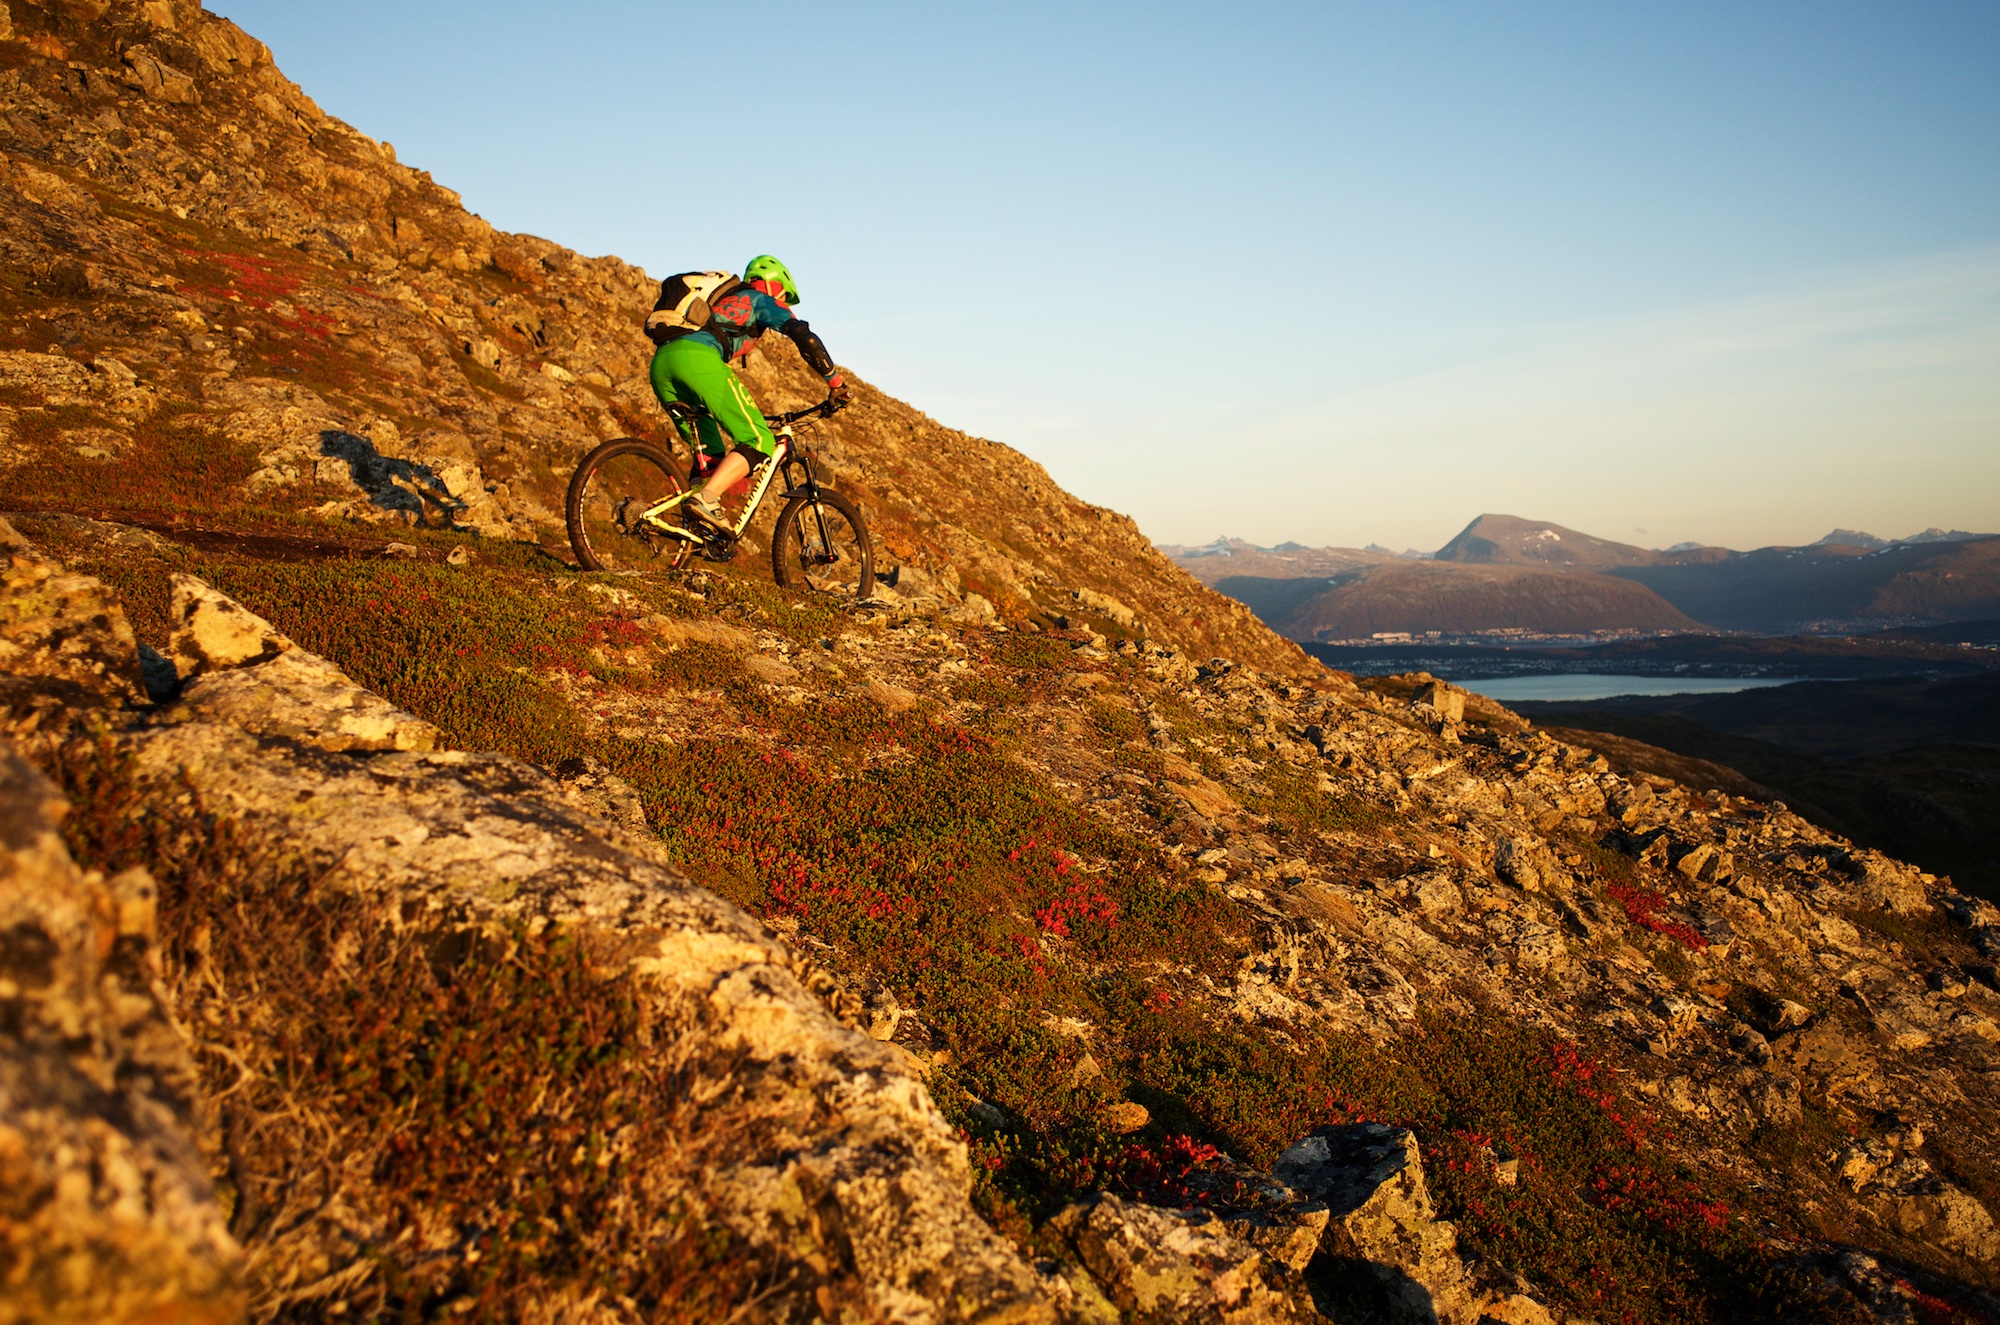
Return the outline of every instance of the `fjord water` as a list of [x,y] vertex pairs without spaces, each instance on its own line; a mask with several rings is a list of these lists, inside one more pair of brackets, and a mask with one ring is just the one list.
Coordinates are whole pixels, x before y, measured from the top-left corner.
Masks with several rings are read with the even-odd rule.
[[1722,693],[1787,684],[1789,679],[1701,676],[1651,676],[1610,674],[1567,673],[1458,681],[1459,686],[1501,702],[1598,700],[1618,696],[1647,696]]
[[1455,684],[1503,704],[1540,699],[1611,699],[1616,695],[1725,695],[1731,691],[1747,691],[1789,683],[1795,679],[1771,679],[1767,677],[1624,677],[1594,673],[1557,673],[1548,677],[1489,677],[1483,681],[1461,681]]

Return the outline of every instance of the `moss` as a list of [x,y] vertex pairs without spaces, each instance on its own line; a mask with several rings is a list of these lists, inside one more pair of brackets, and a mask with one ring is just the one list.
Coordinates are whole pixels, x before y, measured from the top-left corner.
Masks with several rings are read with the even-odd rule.
[[1378,832],[1395,820],[1389,811],[1352,792],[1332,794],[1320,789],[1318,779],[1311,774],[1273,761],[1260,776],[1267,793],[1245,795],[1246,804],[1257,812],[1270,817],[1291,834],[1309,838],[1323,832]]
[[1092,723],[1102,734],[1113,741],[1122,742],[1137,740],[1143,737],[1146,729],[1136,714],[1127,708],[1099,700],[1091,702],[1089,712]]

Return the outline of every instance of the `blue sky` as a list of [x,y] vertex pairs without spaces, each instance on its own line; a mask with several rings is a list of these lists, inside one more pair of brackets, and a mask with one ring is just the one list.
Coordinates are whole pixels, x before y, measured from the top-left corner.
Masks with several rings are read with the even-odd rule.
[[918,4],[410,3],[217,0],[323,105],[455,189],[493,224],[638,262],[657,275],[777,252],[799,276],[807,314],[843,364],[942,421],[1019,447],[1080,496],[1133,514],[1155,539],[1438,546],[1480,511],[1504,511],[1646,544],[1807,542],[1838,524],[1894,537],[1933,524],[2000,531],[2000,4],[1986,3]]

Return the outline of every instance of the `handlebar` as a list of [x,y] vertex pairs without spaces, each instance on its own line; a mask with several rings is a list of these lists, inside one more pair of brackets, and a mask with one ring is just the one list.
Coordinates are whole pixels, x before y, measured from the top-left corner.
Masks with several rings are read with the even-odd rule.
[[825,400],[807,407],[780,415],[768,417],[767,421],[773,428],[788,426],[811,416],[830,417],[844,406],[844,402],[838,401],[830,394]]

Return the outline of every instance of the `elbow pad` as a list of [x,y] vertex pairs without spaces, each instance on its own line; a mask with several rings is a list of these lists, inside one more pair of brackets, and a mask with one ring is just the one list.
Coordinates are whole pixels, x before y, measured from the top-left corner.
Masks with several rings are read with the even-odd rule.
[[803,319],[793,318],[781,325],[778,329],[796,345],[806,363],[823,377],[831,376],[837,369],[823,343]]

